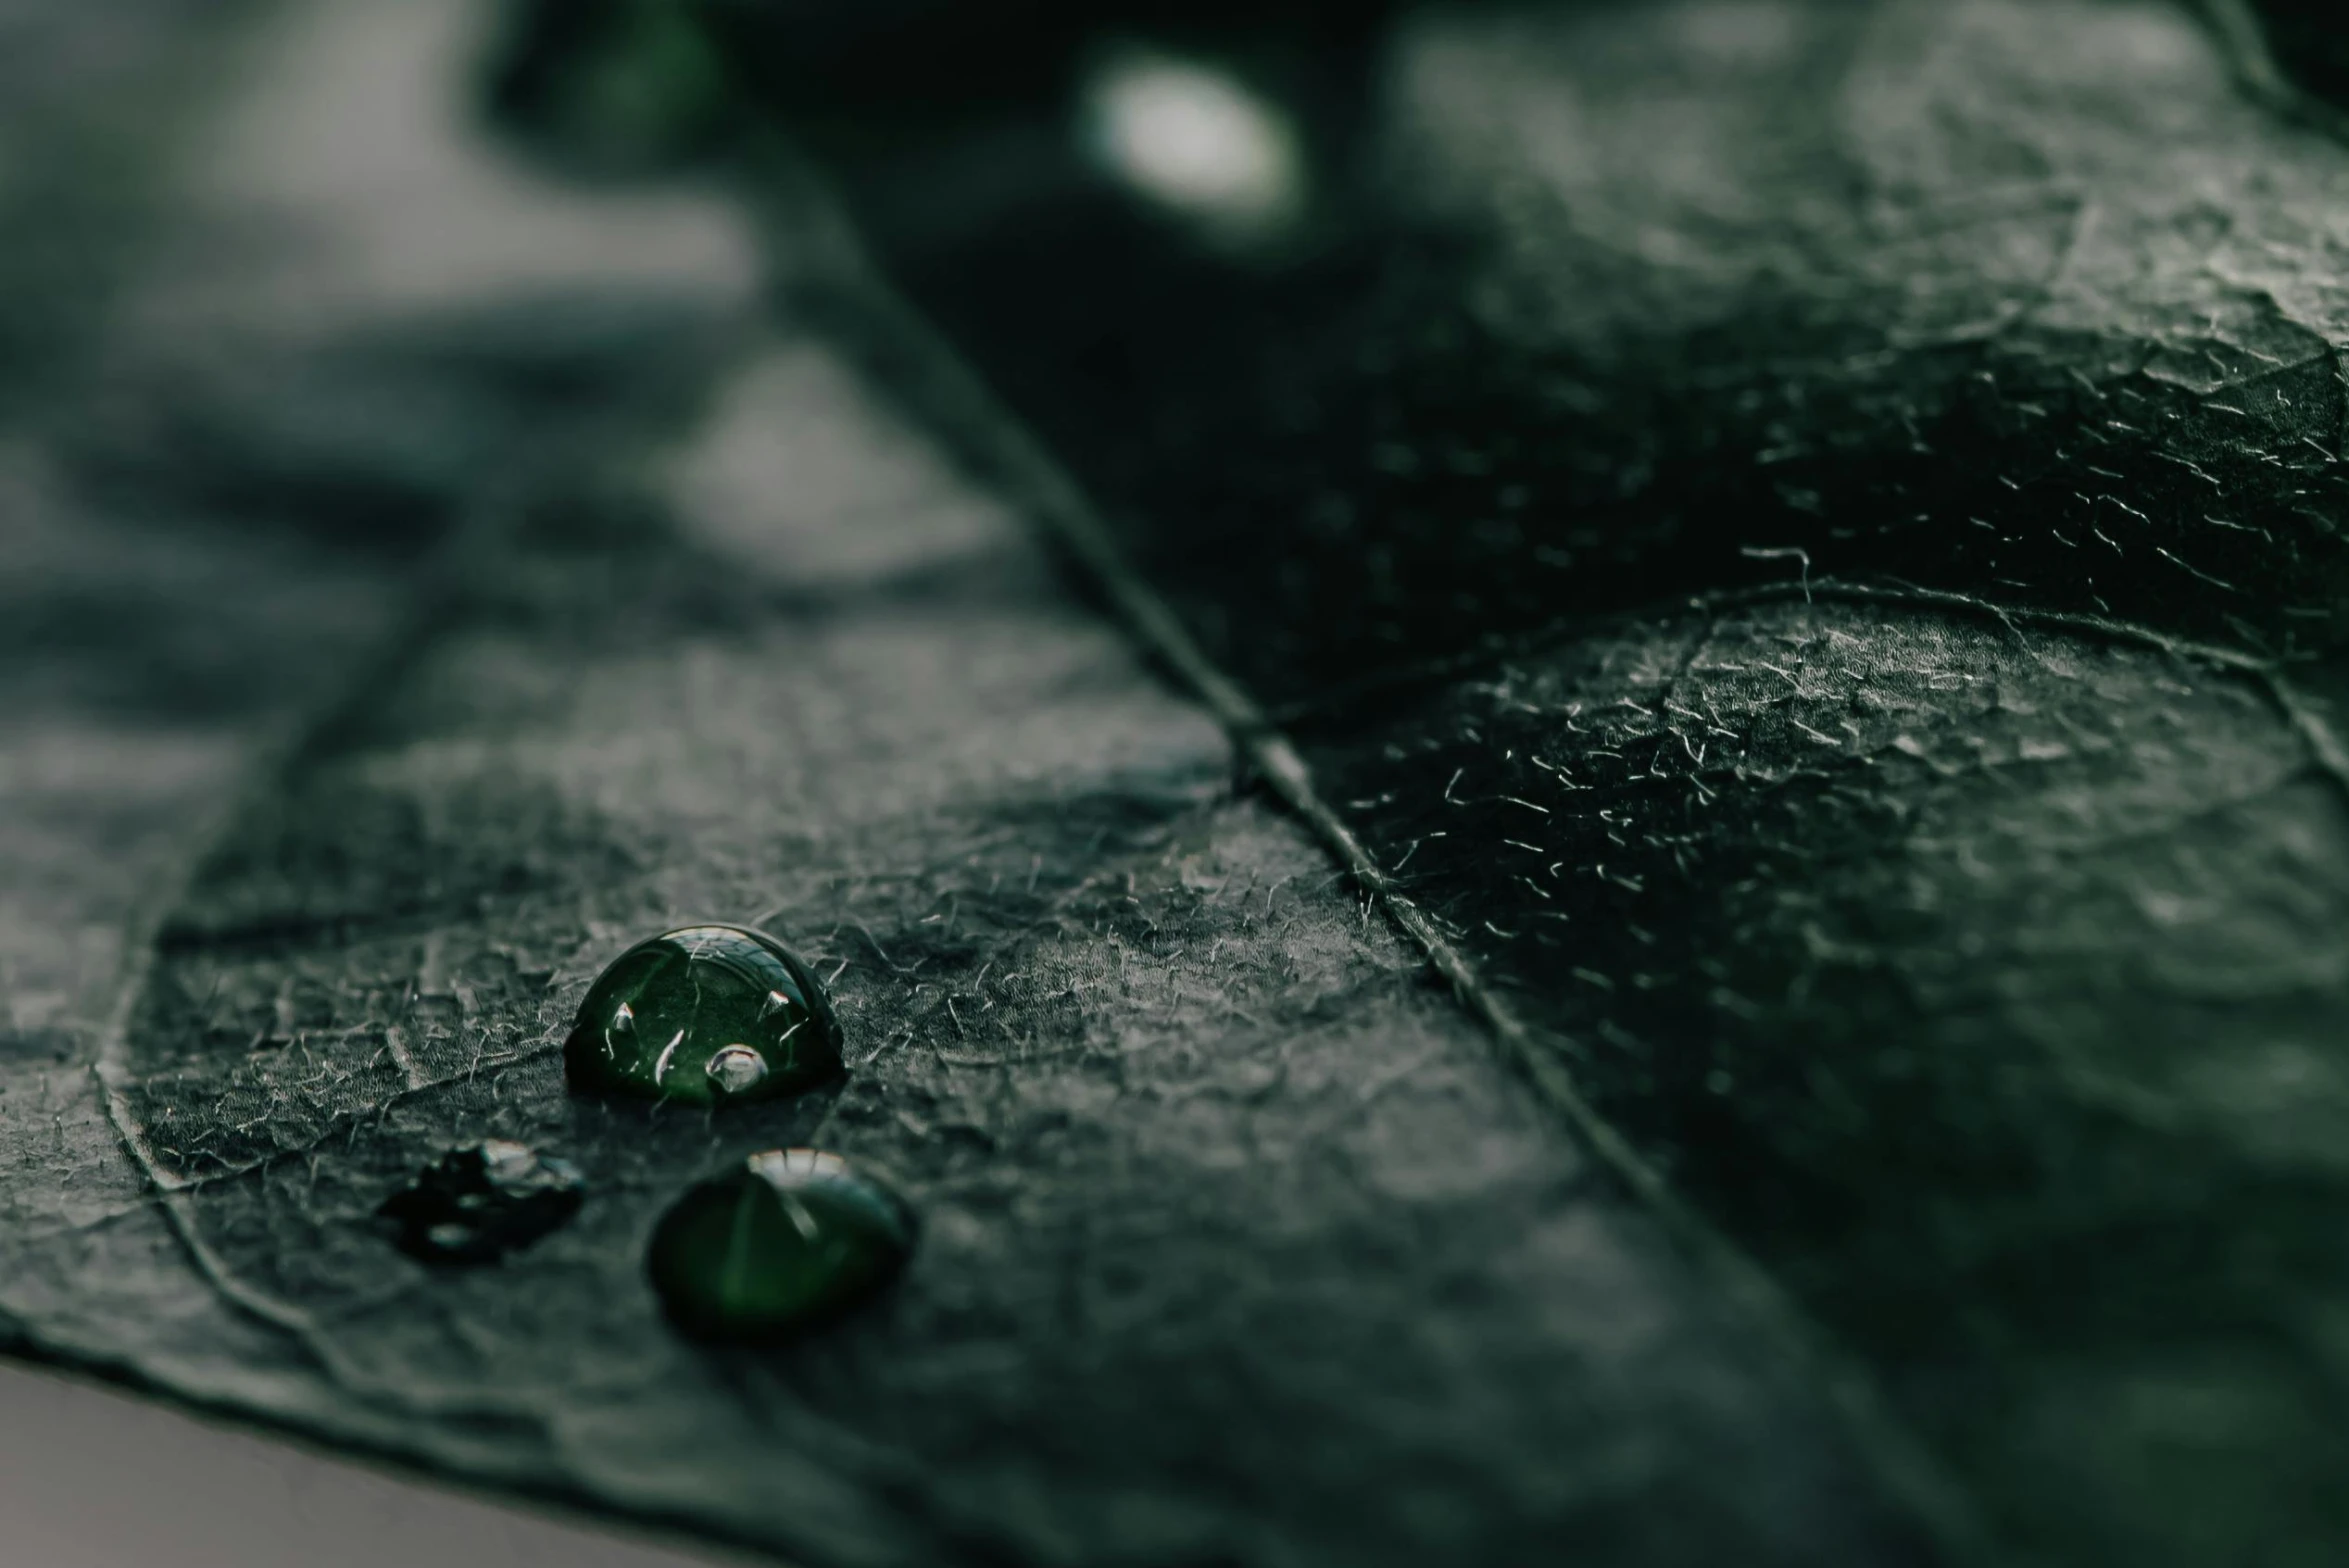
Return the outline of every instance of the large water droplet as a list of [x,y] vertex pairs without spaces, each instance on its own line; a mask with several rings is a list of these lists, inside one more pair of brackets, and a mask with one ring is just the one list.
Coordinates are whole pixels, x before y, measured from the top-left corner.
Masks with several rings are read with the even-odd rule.
[[425,1262],[458,1264],[483,1263],[533,1243],[569,1220],[582,1205],[585,1184],[577,1169],[564,1160],[540,1155],[519,1142],[494,1139],[450,1151],[420,1172],[410,1186],[390,1196],[377,1211],[392,1226],[396,1246]]
[[710,925],[675,930],[637,945],[616,959],[589,991],[565,1047],[567,1075],[575,1088],[705,1104],[771,1098],[800,1091],[839,1072],[841,1034],[817,980],[800,960],[773,937],[741,927]]
[[898,1271],[912,1248],[912,1214],[896,1195],[837,1155],[806,1148],[763,1152],[716,1179],[689,1188],[658,1223],[648,1250],[648,1272],[673,1321],[699,1338],[741,1341],[774,1339],[823,1322],[868,1297]]

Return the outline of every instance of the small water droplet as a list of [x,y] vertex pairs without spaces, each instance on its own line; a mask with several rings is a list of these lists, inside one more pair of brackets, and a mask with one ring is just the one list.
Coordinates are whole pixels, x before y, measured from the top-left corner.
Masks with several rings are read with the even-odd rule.
[[456,1264],[486,1263],[534,1243],[572,1218],[584,1199],[584,1181],[575,1167],[563,1160],[542,1155],[523,1144],[499,1138],[452,1150],[419,1172],[411,1184],[385,1200],[378,1211],[400,1249],[426,1262]]
[[737,1341],[772,1340],[821,1323],[865,1299],[895,1275],[910,1253],[913,1235],[912,1213],[893,1192],[833,1153],[801,1148],[764,1152],[683,1194],[658,1223],[648,1250],[648,1273],[672,1320],[698,1338]]
[[640,943],[616,959],[589,990],[565,1047],[567,1075],[577,1089],[705,1104],[771,1098],[800,1091],[839,1072],[841,1035],[819,983],[799,958],[772,937],[744,928],[709,924],[676,930]]

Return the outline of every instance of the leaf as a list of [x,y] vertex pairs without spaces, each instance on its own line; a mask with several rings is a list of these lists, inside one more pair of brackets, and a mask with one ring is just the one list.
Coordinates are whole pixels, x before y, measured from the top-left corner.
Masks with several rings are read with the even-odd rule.
[[[1865,1373],[1860,1397],[1949,1480],[1957,1515],[1923,1509],[1961,1549],[1978,1517],[1989,1561],[2333,1561],[2345,1548],[2343,1185],[2349,835],[2338,723],[2343,309],[2335,197],[2349,153],[2240,91],[2221,40],[2168,6],[2037,7],[1969,4],[1428,8],[1353,52],[1265,25],[1171,54],[1075,60],[1066,99],[955,102],[936,136],[879,140],[830,114],[802,118],[884,263],[1037,435],[976,453],[1027,482],[1168,658],[1242,731],[1274,784],[1419,939],[1547,1100],[1697,1254],[1764,1272],[1760,1318],[1782,1301]],[[1280,127],[1308,152],[1288,224],[1243,234],[1118,139],[1167,135],[1132,73],[1216,104],[1235,143]],[[899,395],[967,433],[970,389],[906,374]],[[717,10],[754,69],[780,56],[756,12]],[[944,204],[975,144],[1001,148],[985,196]],[[1138,107],[1106,140],[1070,132],[1123,93]],[[764,78],[788,121],[793,82]]]
[[[57,616],[40,635],[7,753],[9,860],[54,882],[6,927],[15,989],[0,1138],[11,1171],[0,1297],[14,1345],[339,1444],[830,1563],[1529,1560],[1900,1560],[1925,1551],[1915,1526],[1869,1492],[1837,1413],[1599,1164],[1525,1100],[1476,1030],[1298,822],[1233,784],[1228,740],[1050,569],[1018,508],[880,398],[861,363],[888,348],[756,303],[739,232],[703,198],[567,195],[519,175],[429,108],[469,47],[457,6],[351,1],[258,22],[220,118],[174,127],[185,160],[144,269],[52,394],[21,591]],[[714,1114],[597,1103],[568,1093],[553,1049],[596,968],[640,935],[693,916],[762,920],[835,975],[852,1071],[834,1093]],[[753,1149],[813,1140],[891,1175],[923,1222],[912,1267],[888,1298],[828,1335],[765,1352],[705,1352],[662,1323],[641,1262],[652,1221],[688,1182]],[[516,1136],[581,1168],[590,1192],[579,1219],[494,1269],[428,1270],[379,1234],[374,1209],[450,1144]],[[73,963],[52,1000],[25,979]]]

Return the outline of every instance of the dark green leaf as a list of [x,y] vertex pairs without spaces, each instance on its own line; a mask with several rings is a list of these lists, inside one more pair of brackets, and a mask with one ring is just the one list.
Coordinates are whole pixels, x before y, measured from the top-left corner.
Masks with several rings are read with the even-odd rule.
[[[465,56],[454,5],[290,7],[258,36],[220,124],[197,122],[157,255],[82,362],[106,374],[52,383],[40,519],[11,587],[62,618],[10,678],[8,856],[13,1023],[0,1107],[9,1192],[0,1297],[17,1345],[346,1445],[837,1563],[1875,1562],[1923,1557],[1916,1527],[1880,1498],[1829,1393],[1507,1076],[1477,1029],[1295,820],[1233,788],[1227,739],[1049,567],[1018,510],[877,397],[848,346],[750,303],[741,244],[703,198],[611,206],[521,178],[428,109]],[[588,983],[636,938],[711,918],[771,926],[809,956],[837,1000],[848,1077],[803,1098],[708,1111],[574,1096],[558,1048]],[[814,1143],[886,1175],[920,1219],[904,1277],[827,1333],[769,1350],[706,1350],[673,1331],[644,1271],[653,1225],[689,1184],[758,1149]],[[387,1241],[376,1212],[448,1148],[497,1136],[574,1164],[589,1190],[578,1216],[495,1265],[429,1268]]]

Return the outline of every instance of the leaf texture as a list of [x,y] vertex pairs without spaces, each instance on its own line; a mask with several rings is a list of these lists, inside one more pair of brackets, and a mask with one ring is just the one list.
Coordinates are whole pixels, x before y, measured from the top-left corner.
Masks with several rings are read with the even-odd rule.
[[[1966,4],[1439,7],[1306,47],[1280,23],[1161,40],[1305,149],[1289,223],[1240,237],[1071,128],[1071,108],[1120,92],[1120,56],[1071,58],[1065,96],[959,101],[936,136],[883,138],[827,103],[794,113],[796,83],[757,11],[714,12],[782,115],[828,156],[878,255],[1039,438],[1033,490],[1084,489],[1083,548],[1136,563],[1140,624],[1196,675],[1236,723],[1285,731],[1257,754],[1296,759],[1281,786],[1429,946],[1556,1108],[1625,1142],[1619,1168],[1768,1274],[1956,1483],[2000,1560],[2323,1563],[2343,1551],[2341,1176],[2345,761],[2339,734],[2342,145],[2241,86],[2226,41],[2181,7]],[[932,201],[977,144],[1026,169],[949,208]],[[969,400],[904,376],[899,395],[954,431]]]

